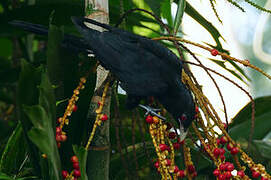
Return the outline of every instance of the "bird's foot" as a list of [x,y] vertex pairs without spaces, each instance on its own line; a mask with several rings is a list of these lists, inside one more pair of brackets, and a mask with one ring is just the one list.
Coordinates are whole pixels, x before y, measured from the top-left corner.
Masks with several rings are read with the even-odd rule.
[[145,116],[149,115],[150,114],[154,116],[156,116],[161,119],[164,120],[166,120],[166,118],[158,114],[159,111],[160,113],[161,109],[155,109],[149,106],[144,106],[146,105],[139,104],[139,108],[140,107],[145,110],[146,110]]

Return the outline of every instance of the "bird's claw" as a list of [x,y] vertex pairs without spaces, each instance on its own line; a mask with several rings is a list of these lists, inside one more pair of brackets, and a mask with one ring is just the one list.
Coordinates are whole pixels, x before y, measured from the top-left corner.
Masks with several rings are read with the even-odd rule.
[[161,109],[155,109],[149,106],[144,106],[146,105],[139,104],[139,108],[140,107],[145,110],[146,110],[145,116],[149,115],[150,114],[154,116],[156,116],[161,119],[164,120],[166,120],[166,118],[158,114],[159,111],[160,113]]

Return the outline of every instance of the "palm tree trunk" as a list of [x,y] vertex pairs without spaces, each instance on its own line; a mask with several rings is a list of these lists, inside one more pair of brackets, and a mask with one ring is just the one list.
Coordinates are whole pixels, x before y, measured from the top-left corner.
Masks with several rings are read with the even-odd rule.
[[[89,179],[97,180],[101,179],[102,180],[108,180],[109,178],[110,151],[109,124],[110,121],[106,121],[103,125],[99,127],[95,134],[95,136],[88,150],[87,173]],[[88,18],[96,20],[103,23],[109,23],[108,8],[108,0],[85,0],[86,10],[86,14]],[[107,78],[109,73],[102,67],[98,65],[97,71],[97,75],[95,91],[90,104],[88,119],[94,121],[96,115],[95,111],[97,107],[98,102],[101,101],[102,91],[99,90],[104,84],[105,79]],[[110,117],[110,111],[111,91],[110,87],[109,89],[103,110],[103,113]],[[88,7],[93,7],[98,10],[93,13],[89,14]],[[102,31],[103,30],[95,26],[96,30]]]

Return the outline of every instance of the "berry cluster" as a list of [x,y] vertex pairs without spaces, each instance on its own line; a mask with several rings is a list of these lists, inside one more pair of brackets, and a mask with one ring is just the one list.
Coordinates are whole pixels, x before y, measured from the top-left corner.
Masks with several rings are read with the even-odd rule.
[[60,149],[61,143],[61,142],[65,142],[67,140],[67,136],[65,132],[62,130],[65,123],[67,125],[69,124],[69,120],[68,117],[71,116],[72,112],[76,112],[78,108],[76,105],[76,101],[77,102],[79,98],[78,95],[80,94],[80,90],[84,89],[85,88],[84,84],[86,83],[86,79],[85,77],[81,77],[80,80],[79,84],[73,92],[73,94],[71,98],[69,99],[68,104],[65,111],[63,116],[58,118],[57,123],[59,123],[59,124],[56,128],[56,137],[57,145]]
[[149,115],[145,119],[148,124],[150,124],[150,133],[152,137],[153,143],[155,147],[157,156],[158,156],[158,160],[155,161],[154,166],[161,175],[163,180],[164,179],[172,179],[172,176],[174,179],[181,178],[189,177],[193,177],[197,176],[197,173],[193,164],[190,157],[186,164],[186,168],[185,170],[181,170],[178,166],[174,164],[174,160],[175,156],[174,153],[174,149],[176,150],[180,149],[180,147],[185,144],[184,143],[183,141],[181,142],[177,135],[176,131],[172,131],[172,125],[168,123],[167,124],[163,124],[161,120],[158,117]]
[[[233,164],[229,162],[225,162],[225,163],[220,164],[219,168],[218,168],[213,171],[213,175],[217,177],[218,180],[227,180],[231,179],[234,174],[236,177],[235,172],[236,172],[235,168]],[[239,173],[239,174],[244,171],[241,171],[237,173]]]
[[62,171],[62,175],[63,179],[77,180],[77,178],[81,177],[81,172],[79,166],[79,162],[77,156],[73,156],[71,157],[71,161],[73,164],[73,168],[74,168],[70,174],[69,175],[68,171],[64,170]]

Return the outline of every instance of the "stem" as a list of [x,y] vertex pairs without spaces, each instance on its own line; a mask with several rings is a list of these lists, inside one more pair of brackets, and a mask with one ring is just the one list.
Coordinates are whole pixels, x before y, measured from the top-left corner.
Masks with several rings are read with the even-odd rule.
[[[109,133],[110,121],[108,121],[98,128],[97,132],[96,132],[91,144],[88,149],[87,173],[89,179],[99,179],[108,180],[109,178],[110,149],[110,142]],[[101,99],[102,93],[100,91],[101,87],[103,87],[104,81],[108,78],[109,72],[100,66],[97,66],[97,75],[95,91],[94,95],[92,98],[89,109],[88,120],[90,120],[92,125],[96,118],[96,114],[95,109],[96,111],[97,104]],[[89,0],[85,0],[85,7],[94,7],[94,9],[98,9],[98,11],[91,14],[84,12],[88,14],[87,18],[93,19],[102,23],[108,23],[108,0],[101,0],[97,1]],[[110,117],[111,90],[109,87],[105,100],[105,104],[103,108],[103,113]],[[100,30],[99,28],[95,30]]]

